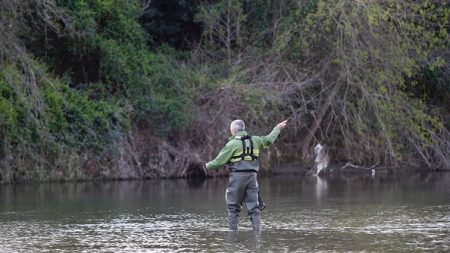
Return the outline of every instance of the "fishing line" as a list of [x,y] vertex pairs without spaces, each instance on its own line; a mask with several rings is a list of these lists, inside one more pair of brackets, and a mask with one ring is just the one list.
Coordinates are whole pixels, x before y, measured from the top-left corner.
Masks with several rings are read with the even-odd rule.
[[294,111],[286,120],[286,121],[290,119],[291,118],[303,108],[308,104],[311,102],[322,93],[325,91],[339,80],[338,78],[337,80],[336,80],[329,85],[323,89],[318,93],[312,97],[303,105]]

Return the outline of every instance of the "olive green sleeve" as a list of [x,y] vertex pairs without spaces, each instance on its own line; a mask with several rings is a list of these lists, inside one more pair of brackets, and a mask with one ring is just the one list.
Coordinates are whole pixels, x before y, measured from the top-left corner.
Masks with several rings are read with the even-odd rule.
[[219,153],[217,157],[213,160],[207,163],[206,164],[207,169],[216,169],[221,167],[228,163],[228,162],[234,154],[236,147],[232,141],[229,141],[225,146]]
[[278,137],[280,133],[280,129],[279,127],[275,127],[271,132],[269,135],[263,136],[260,137],[260,144],[262,147],[260,148],[264,148],[269,146],[274,143],[277,138]]

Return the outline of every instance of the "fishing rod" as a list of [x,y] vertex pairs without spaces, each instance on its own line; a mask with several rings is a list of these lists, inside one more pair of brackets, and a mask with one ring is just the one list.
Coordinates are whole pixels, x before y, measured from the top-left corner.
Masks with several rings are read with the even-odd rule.
[[329,85],[323,89],[304,104],[293,112],[285,121],[289,120],[290,119],[303,108],[308,104],[311,102],[322,93],[330,87],[337,82],[338,79],[336,80]]

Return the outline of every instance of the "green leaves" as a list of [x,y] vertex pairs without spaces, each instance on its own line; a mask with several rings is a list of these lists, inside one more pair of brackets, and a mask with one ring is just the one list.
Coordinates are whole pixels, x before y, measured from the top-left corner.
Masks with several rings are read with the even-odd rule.
[[[417,154],[425,164],[430,165],[431,154],[429,150],[438,148],[435,144],[443,140],[438,137],[444,125],[439,116],[425,98],[430,96],[423,93],[417,94],[424,87],[424,92],[430,92],[436,83],[426,81],[434,79],[420,78],[424,67],[432,73],[447,72],[448,67],[442,56],[448,54],[448,49],[443,49],[442,45],[448,45],[448,4],[443,1],[350,1],[346,0],[330,1],[317,0],[314,8],[305,16],[292,15],[284,20],[284,30],[275,41],[278,48],[292,64],[293,56],[305,65],[307,71],[325,83],[340,77],[345,81],[345,87],[330,111],[331,116],[321,123],[324,127],[339,126],[338,131],[332,131],[322,138],[335,141],[336,145],[343,145],[334,136],[341,136],[346,138],[344,150],[366,149],[362,153],[371,159],[376,146],[386,161],[395,164],[403,158],[415,160]],[[358,146],[355,140],[365,138],[366,146]],[[349,152],[345,159],[362,160]],[[304,51],[303,58],[296,57],[293,52]],[[310,62],[320,62],[316,65],[310,66]],[[433,80],[446,80],[441,78]]]
[[[60,2],[75,19],[79,31],[74,40],[80,44],[72,43],[68,46],[89,49],[84,51],[75,51],[74,59],[86,57],[87,61],[75,61],[66,67],[71,68],[82,68],[91,75],[83,74],[84,78],[73,84],[88,93],[96,89],[101,97],[120,101],[124,104],[132,105],[132,109],[128,111],[130,120],[139,122],[141,127],[151,127],[159,129],[165,129],[164,133],[169,134],[175,132],[183,125],[187,118],[183,116],[188,111],[181,104],[188,102],[185,98],[183,88],[177,79],[177,70],[165,60],[163,55],[149,51],[146,46],[146,35],[138,22],[139,10],[138,1],[130,1],[124,0],[116,1],[111,0],[107,1],[64,1]],[[92,62],[98,63],[93,66]]]

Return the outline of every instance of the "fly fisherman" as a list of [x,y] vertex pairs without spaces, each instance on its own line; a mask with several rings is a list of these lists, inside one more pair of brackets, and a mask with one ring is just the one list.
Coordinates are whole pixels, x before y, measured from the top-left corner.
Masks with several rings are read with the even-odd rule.
[[229,184],[225,194],[228,212],[228,223],[231,230],[238,230],[238,219],[242,204],[244,203],[248,211],[248,215],[251,221],[254,230],[260,230],[261,225],[260,210],[258,199],[259,186],[257,180],[257,174],[259,170],[259,164],[258,159],[260,151],[273,143],[280,133],[280,131],[286,127],[287,120],[280,123],[275,127],[269,135],[265,136],[249,136],[245,129],[245,123],[241,120],[234,120],[231,124],[230,128],[231,136],[228,142],[215,159],[205,164],[207,169],[214,169],[219,168],[228,163],[230,164],[230,169]]

